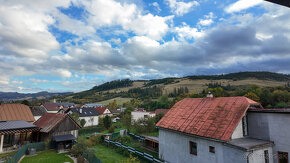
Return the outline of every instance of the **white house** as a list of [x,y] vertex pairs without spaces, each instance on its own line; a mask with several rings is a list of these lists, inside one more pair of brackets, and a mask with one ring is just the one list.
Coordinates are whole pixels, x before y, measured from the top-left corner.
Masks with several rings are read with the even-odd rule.
[[99,113],[93,108],[85,107],[87,108],[71,108],[67,110],[67,111],[68,114],[77,113],[75,114],[79,115],[79,119],[84,119],[86,122],[84,126],[85,127],[94,126],[98,125],[99,115]]
[[186,162],[200,163],[274,163],[274,158],[273,147],[275,142],[270,139],[255,137],[251,136],[251,132],[249,129],[249,122],[247,110],[250,108],[263,109],[260,104],[245,97],[219,97],[217,98],[209,97],[207,98],[187,98],[176,103],[156,125],[159,129],[159,157],[170,163],[188,163]]
[[132,120],[135,121],[136,121],[143,118],[144,119],[151,117],[154,117],[155,116],[155,112],[148,112],[143,108],[139,108],[135,109],[135,110],[131,112]]
[[102,117],[107,116],[105,115],[112,116],[113,115],[111,111],[110,112],[109,108],[105,107],[101,106],[103,107],[94,107],[97,112],[99,113],[100,117]]

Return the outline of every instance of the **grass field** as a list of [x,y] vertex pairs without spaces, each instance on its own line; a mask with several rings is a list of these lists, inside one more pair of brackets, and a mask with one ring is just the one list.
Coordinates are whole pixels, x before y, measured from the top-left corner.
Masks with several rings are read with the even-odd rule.
[[42,152],[37,153],[37,155],[33,156],[25,156],[21,162],[22,163],[58,163],[69,162],[73,163],[73,160],[67,156],[66,155],[65,153],[61,153],[61,154],[56,153],[56,151],[46,151]]
[[101,160],[102,163],[116,163],[123,162],[129,158],[123,155],[118,153],[112,149],[109,148],[103,145],[98,145],[94,147],[96,157]]
[[114,100],[116,100],[117,104],[120,105],[121,105],[126,102],[131,100],[133,98],[126,98],[116,97],[118,98],[114,98],[109,100],[98,102],[99,103],[105,105],[107,105]]

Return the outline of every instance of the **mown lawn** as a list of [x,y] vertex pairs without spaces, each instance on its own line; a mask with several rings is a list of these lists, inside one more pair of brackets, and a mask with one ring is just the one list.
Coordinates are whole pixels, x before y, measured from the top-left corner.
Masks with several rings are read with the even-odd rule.
[[128,159],[129,158],[125,156],[116,152],[116,151],[107,147],[103,145],[96,145],[94,148],[96,157],[100,159],[102,163],[117,163],[122,162]]
[[22,163],[58,163],[69,162],[73,163],[73,160],[67,156],[66,155],[65,153],[58,154],[56,151],[52,151],[46,151],[37,153],[37,155],[33,156],[25,156],[21,162]]

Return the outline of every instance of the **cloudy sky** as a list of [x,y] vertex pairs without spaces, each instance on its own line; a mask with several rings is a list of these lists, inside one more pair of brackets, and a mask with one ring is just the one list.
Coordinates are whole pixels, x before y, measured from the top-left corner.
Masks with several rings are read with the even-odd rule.
[[111,80],[124,78],[139,79],[147,79],[160,78],[172,76],[177,77],[189,75],[210,74],[217,74],[244,71],[270,71],[290,74],[290,9],[285,7],[260,0],[229,0],[223,1],[201,0],[85,0],[8,0],[0,0],[0,91],[36,92],[43,91],[59,92],[64,91],[79,91],[88,89],[95,85]]

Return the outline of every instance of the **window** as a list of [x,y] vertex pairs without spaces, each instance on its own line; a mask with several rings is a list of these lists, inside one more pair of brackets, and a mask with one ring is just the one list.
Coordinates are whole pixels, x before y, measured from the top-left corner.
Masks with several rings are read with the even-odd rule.
[[247,120],[247,116],[245,115],[242,119],[243,132],[243,136],[248,136],[248,131]]
[[279,150],[278,155],[278,163],[288,163],[288,153],[286,152],[280,152]]
[[209,146],[209,152],[214,153],[215,153],[215,147],[211,146]]
[[265,163],[269,163],[269,155],[268,150],[266,150],[264,151]]
[[190,154],[197,155],[197,143],[193,142],[190,141]]

